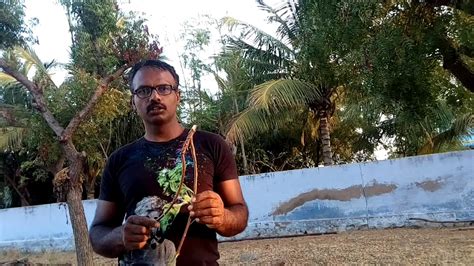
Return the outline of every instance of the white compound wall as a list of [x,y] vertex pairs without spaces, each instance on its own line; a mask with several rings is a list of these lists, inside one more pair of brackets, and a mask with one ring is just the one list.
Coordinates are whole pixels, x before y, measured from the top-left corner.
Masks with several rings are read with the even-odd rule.
[[[420,225],[420,219],[439,221],[474,221],[474,151],[467,151],[412,157],[391,160],[287,171],[240,177],[243,193],[249,207],[250,215],[248,228],[244,232],[233,238],[220,238],[224,240],[247,239],[332,232],[370,228],[384,228]],[[55,250],[70,250],[75,247],[66,204],[49,204],[36,206],[0,210],[0,249],[18,249],[32,251]],[[83,201],[87,221],[90,226],[97,205],[95,200]]]

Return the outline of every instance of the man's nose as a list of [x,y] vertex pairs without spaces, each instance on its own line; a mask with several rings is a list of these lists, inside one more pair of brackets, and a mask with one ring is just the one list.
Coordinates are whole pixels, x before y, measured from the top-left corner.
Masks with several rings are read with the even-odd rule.
[[152,99],[161,101],[161,97],[163,96],[159,94],[156,89],[153,89],[149,98],[150,98],[150,100]]

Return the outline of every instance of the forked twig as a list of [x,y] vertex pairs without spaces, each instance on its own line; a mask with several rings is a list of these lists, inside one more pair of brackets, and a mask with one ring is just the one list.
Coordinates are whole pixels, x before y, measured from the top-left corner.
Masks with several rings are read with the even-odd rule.
[[[196,195],[197,193],[198,168],[198,164],[193,140],[193,136],[196,131],[197,126],[193,125],[188,134],[181,151],[181,165],[182,163],[181,179],[178,188],[174,197],[166,211],[165,211],[159,216],[157,220],[159,220],[167,214],[171,210],[173,206],[176,202],[182,189],[185,178],[186,170],[187,165],[185,156],[190,145],[191,145],[191,151],[193,162],[194,171],[193,194]],[[178,247],[176,251],[175,260],[179,255],[181,249],[192,221],[190,216],[189,216],[182,236]]]
[[[198,126],[194,125],[193,126],[188,133],[187,137],[183,145],[181,153],[181,160],[182,166],[181,179],[177,190],[169,206],[157,219],[158,221],[162,218],[170,211],[177,200],[181,191],[184,182],[187,164],[186,163],[185,157],[190,144],[191,143],[193,143],[192,139],[197,127]],[[195,156],[193,154],[193,161]]]
[[[195,195],[197,194],[198,178],[198,169],[197,160],[194,143],[192,139],[192,137],[190,142],[191,146],[191,152],[193,161],[194,173],[193,190],[193,194]],[[178,257],[183,244],[187,233],[192,221],[191,217],[189,214],[188,218],[183,234],[176,252],[176,258]]]

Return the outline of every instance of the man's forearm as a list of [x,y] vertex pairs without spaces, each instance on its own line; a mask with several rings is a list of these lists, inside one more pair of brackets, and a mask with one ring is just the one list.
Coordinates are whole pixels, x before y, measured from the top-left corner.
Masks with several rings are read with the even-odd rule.
[[239,204],[231,206],[224,208],[224,221],[222,225],[218,228],[216,228],[217,233],[223,236],[228,237],[233,236],[241,232],[246,228],[248,219],[248,207],[244,204]]
[[115,258],[125,252],[125,248],[123,244],[122,235],[122,227],[111,228],[107,226],[101,225],[96,225],[91,228],[89,233],[92,246],[94,251],[100,255],[111,258]]

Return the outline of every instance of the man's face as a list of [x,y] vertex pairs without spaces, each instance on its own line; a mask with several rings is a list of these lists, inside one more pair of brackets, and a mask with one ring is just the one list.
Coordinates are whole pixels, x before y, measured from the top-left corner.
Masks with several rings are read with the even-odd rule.
[[[177,90],[173,90],[169,95],[159,95],[154,89],[149,97],[141,99],[137,95],[133,95],[133,106],[136,110],[138,114],[143,120],[146,125],[162,125],[176,119],[176,114],[177,108],[180,102],[180,94]],[[152,87],[154,88],[160,85],[170,85],[174,88],[178,88],[176,82],[170,72],[152,67],[143,67],[135,75],[132,82],[132,87],[134,92],[138,89],[145,87]]]

